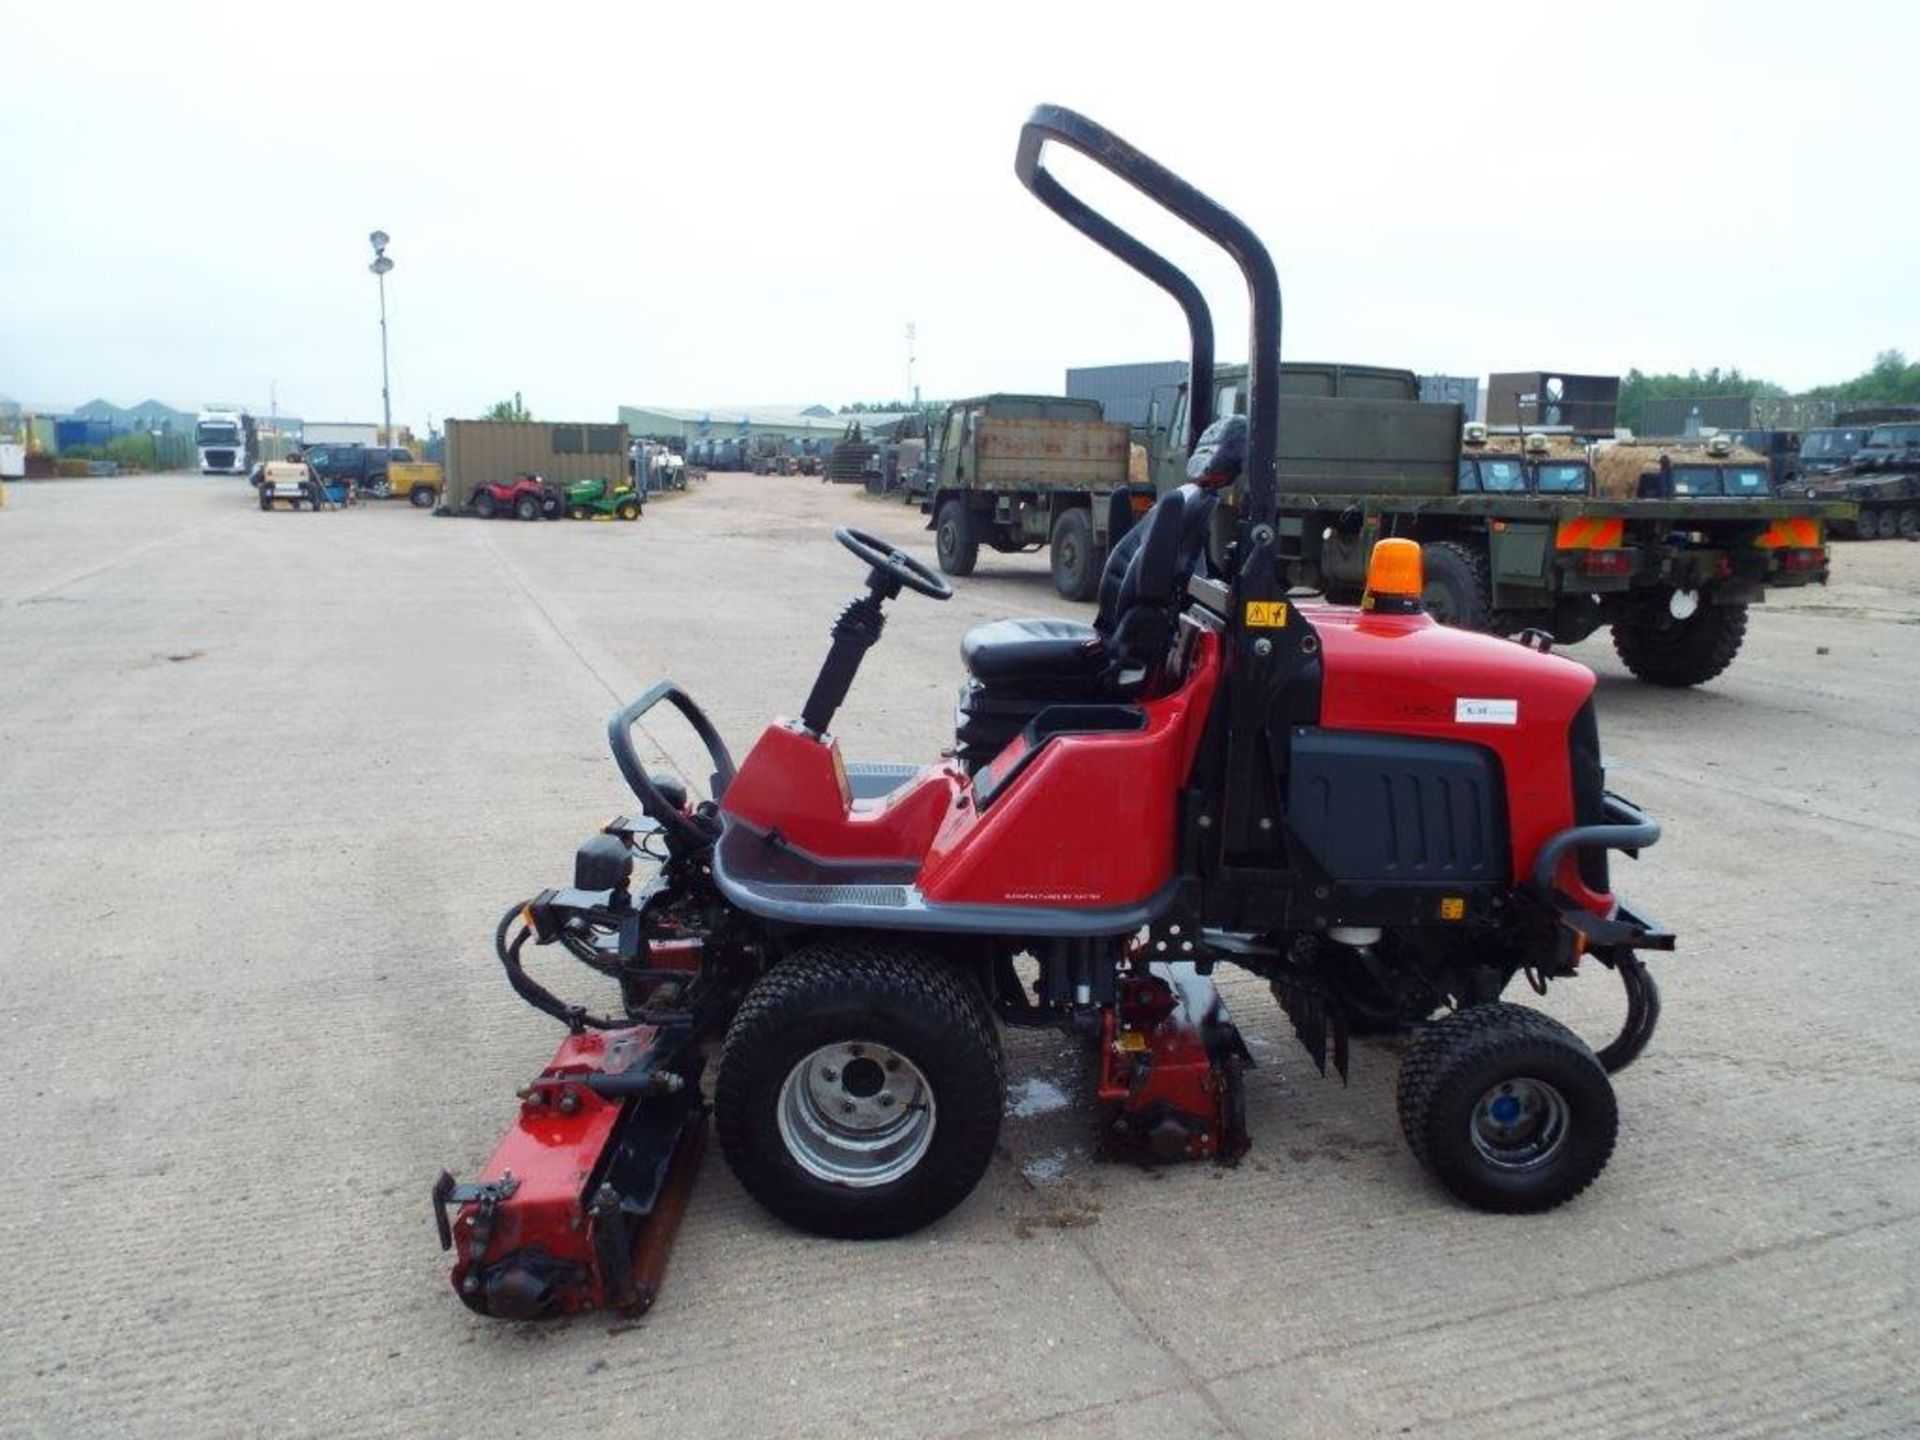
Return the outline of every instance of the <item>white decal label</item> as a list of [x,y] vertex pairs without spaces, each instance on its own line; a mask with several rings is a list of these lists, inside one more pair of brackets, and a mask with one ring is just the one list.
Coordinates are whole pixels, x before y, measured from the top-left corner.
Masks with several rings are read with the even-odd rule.
[[1511,699],[1457,698],[1454,718],[1457,724],[1514,726],[1518,722],[1518,701]]

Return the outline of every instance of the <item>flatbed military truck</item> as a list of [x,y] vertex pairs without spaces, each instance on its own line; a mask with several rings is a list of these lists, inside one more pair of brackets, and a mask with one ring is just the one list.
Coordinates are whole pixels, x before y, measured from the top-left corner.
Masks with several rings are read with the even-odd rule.
[[[1851,509],[1748,493],[1742,471],[1755,462],[1738,454],[1708,455],[1703,447],[1604,447],[1589,460],[1571,438],[1467,432],[1458,406],[1420,403],[1416,376],[1407,371],[1323,366],[1283,378],[1279,444],[1280,546],[1291,583],[1348,604],[1361,598],[1373,544],[1385,537],[1415,538],[1425,555],[1425,601],[1437,619],[1468,628],[1576,643],[1606,625],[1628,670],[1647,683],[1680,687],[1708,681],[1729,666],[1744,639],[1748,610],[1771,587],[1824,583],[1828,576],[1827,523],[1851,515]],[[1184,436],[1186,394],[1181,392],[1167,427],[1154,431],[1154,475],[1164,487],[1184,475],[1184,455],[1168,437]],[[1220,367],[1215,374],[1218,415],[1243,409],[1244,367]],[[1597,468],[1630,476],[1627,493],[1608,494]],[[1603,459],[1607,448],[1627,451],[1620,460]]]
[[936,536],[936,554],[941,571],[958,577],[972,574],[982,545],[1003,554],[1049,548],[1054,585],[1065,599],[1087,600],[1095,594],[1108,548],[1157,497],[1145,474],[1132,476],[1130,428],[1105,420],[1098,401],[1034,395],[995,394],[955,402],[947,408],[934,439],[931,492],[920,506]]

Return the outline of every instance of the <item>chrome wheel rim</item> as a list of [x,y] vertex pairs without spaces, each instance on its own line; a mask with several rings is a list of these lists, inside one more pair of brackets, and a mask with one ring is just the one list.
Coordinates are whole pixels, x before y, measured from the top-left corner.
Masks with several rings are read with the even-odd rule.
[[850,1041],[819,1047],[793,1066],[782,1085],[777,1102],[778,1131],[789,1155],[804,1171],[824,1181],[853,1188],[868,1188],[892,1183],[912,1171],[928,1151],[936,1123],[933,1092],[923,1073],[910,1059],[887,1046],[868,1041]]
[[1550,1083],[1530,1077],[1511,1077],[1486,1090],[1476,1104],[1469,1123],[1470,1138],[1477,1153],[1492,1166],[1509,1171],[1533,1170],[1548,1163],[1564,1148],[1570,1129],[1570,1110],[1562,1094]]

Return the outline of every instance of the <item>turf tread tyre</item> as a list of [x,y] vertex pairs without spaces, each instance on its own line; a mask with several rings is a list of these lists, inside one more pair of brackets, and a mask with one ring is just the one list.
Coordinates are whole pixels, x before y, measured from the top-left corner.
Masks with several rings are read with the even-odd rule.
[[[1005,1070],[997,1029],[982,997],[954,970],[903,947],[866,937],[845,937],[811,944],[774,967],[748,991],[723,1041],[714,1098],[716,1132],[729,1165],[745,1189],[773,1214],[805,1230],[842,1239],[886,1238],[915,1231],[946,1214],[972,1191],[993,1158],[1005,1103]],[[776,1119],[780,1086],[795,1063],[823,1043],[862,1037],[898,1048],[926,1073],[935,1098],[935,1130],[925,1157],[899,1179],[863,1190],[833,1185],[804,1172],[787,1153]]]
[[976,539],[962,539],[966,532],[966,508],[962,501],[950,499],[940,506],[936,519],[936,555],[941,572],[961,579],[972,574],[977,564],[979,543]]
[[1686,688],[1709,681],[1724,672],[1739,653],[1749,623],[1746,605],[1707,605],[1686,620],[1667,626],[1615,624],[1611,635],[1617,655],[1630,672],[1643,682],[1669,688]]
[[[1459,1010],[1419,1030],[1407,1051],[1398,1078],[1396,1104],[1403,1135],[1419,1164],[1457,1198],[1479,1209],[1502,1213],[1538,1213],[1568,1202],[1584,1191],[1607,1165],[1617,1140],[1618,1112],[1610,1081],[1591,1049],[1567,1027],[1541,1011],[1497,1000]],[[1505,1071],[1547,1079],[1568,1094],[1574,1113],[1562,1162],[1541,1173],[1529,1189],[1479,1161],[1466,1134],[1466,1119],[1480,1095]]]
[[1464,629],[1486,632],[1494,628],[1490,563],[1486,554],[1477,547],[1457,541],[1432,541],[1422,545],[1424,588],[1431,588],[1437,583],[1450,592],[1450,603],[1455,612],[1454,617],[1442,622]]

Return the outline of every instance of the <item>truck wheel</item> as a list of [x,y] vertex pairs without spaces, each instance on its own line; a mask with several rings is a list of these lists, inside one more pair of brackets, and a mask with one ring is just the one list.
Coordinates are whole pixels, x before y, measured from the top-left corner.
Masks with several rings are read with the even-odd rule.
[[1051,534],[1050,557],[1052,574],[1058,593],[1067,600],[1086,601],[1095,596],[1100,576],[1102,558],[1095,540],[1091,519],[1087,511],[1076,508],[1063,512],[1056,521]]
[[979,546],[977,540],[965,538],[967,534],[965,505],[959,500],[950,500],[940,507],[936,523],[936,557],[942,573],[962,578],[973,573],[977,562]]
[[1920,509],[1908,508],[1899,512],[1897,531],[1899,537],[1909,539],[1920,537]]
[[1423,600],[1430,615],[1440,623],[1477,631],[1489,631],[1493,620],[1489,563],[1484,553],[1471,545],[1452,541],[1427,542],[1422,548],[1424,579]]
[[1702,605],[1685,619],[1660,618],[1631,624],[1615,623],[1611,629],[1615,651],[1632,674],[1645,683],[1683,689],[1715,678],[1731,664],[1741,647],[1747,627],[1746,605]]
[[904,948],[861,937],[811,944],[773,968],[749,990],[725,1038],[715,1091],[716,1131],[739,1182],[769,1211],[804,1230],[842,1238],[879,1238],[909,1233],[946,1214],[974,1188],[994,1154],[1004,1102],[1004,1072],[997,1031],[982,998],[954,971]]
[[1506,1213],[1537,1213],[1561,1205],[1583,1191],[1606,1167],[1618,1134],[1617,1106],[1611,1083],[1596,1057],[1578,1037],[1550,1017],[1519,1005],[1495,1002],[1465,1008],[1422,1029],[1408,1049],[1398,1080],[1397,1104],[1404,1136],[1419,1163],[1454,1196],[1477,1209]]
[[491,491],[482,489],[473,498],[473,507],[476,515],[483,519],[492,519],[497,512],[497,503]]
[[540,518],[541,504],[534,496],[522,495],[514,503],[514,513],[517,519],[524,521],[536,521]]
[[1899,512],[1890,505],[1877,512],[1876,532],[1878,539],[1896,539],[1899,532]]
[[370,495],[374,498],[384,500],[392,497],[393,492],[390,477],[386,475],[380,475],[370,481],[368,487]]
[[409,494],[410,503],[417,508],[428,508],[433,505],[435,498],[435,492],[429,486],[420,485],[412,488]]

